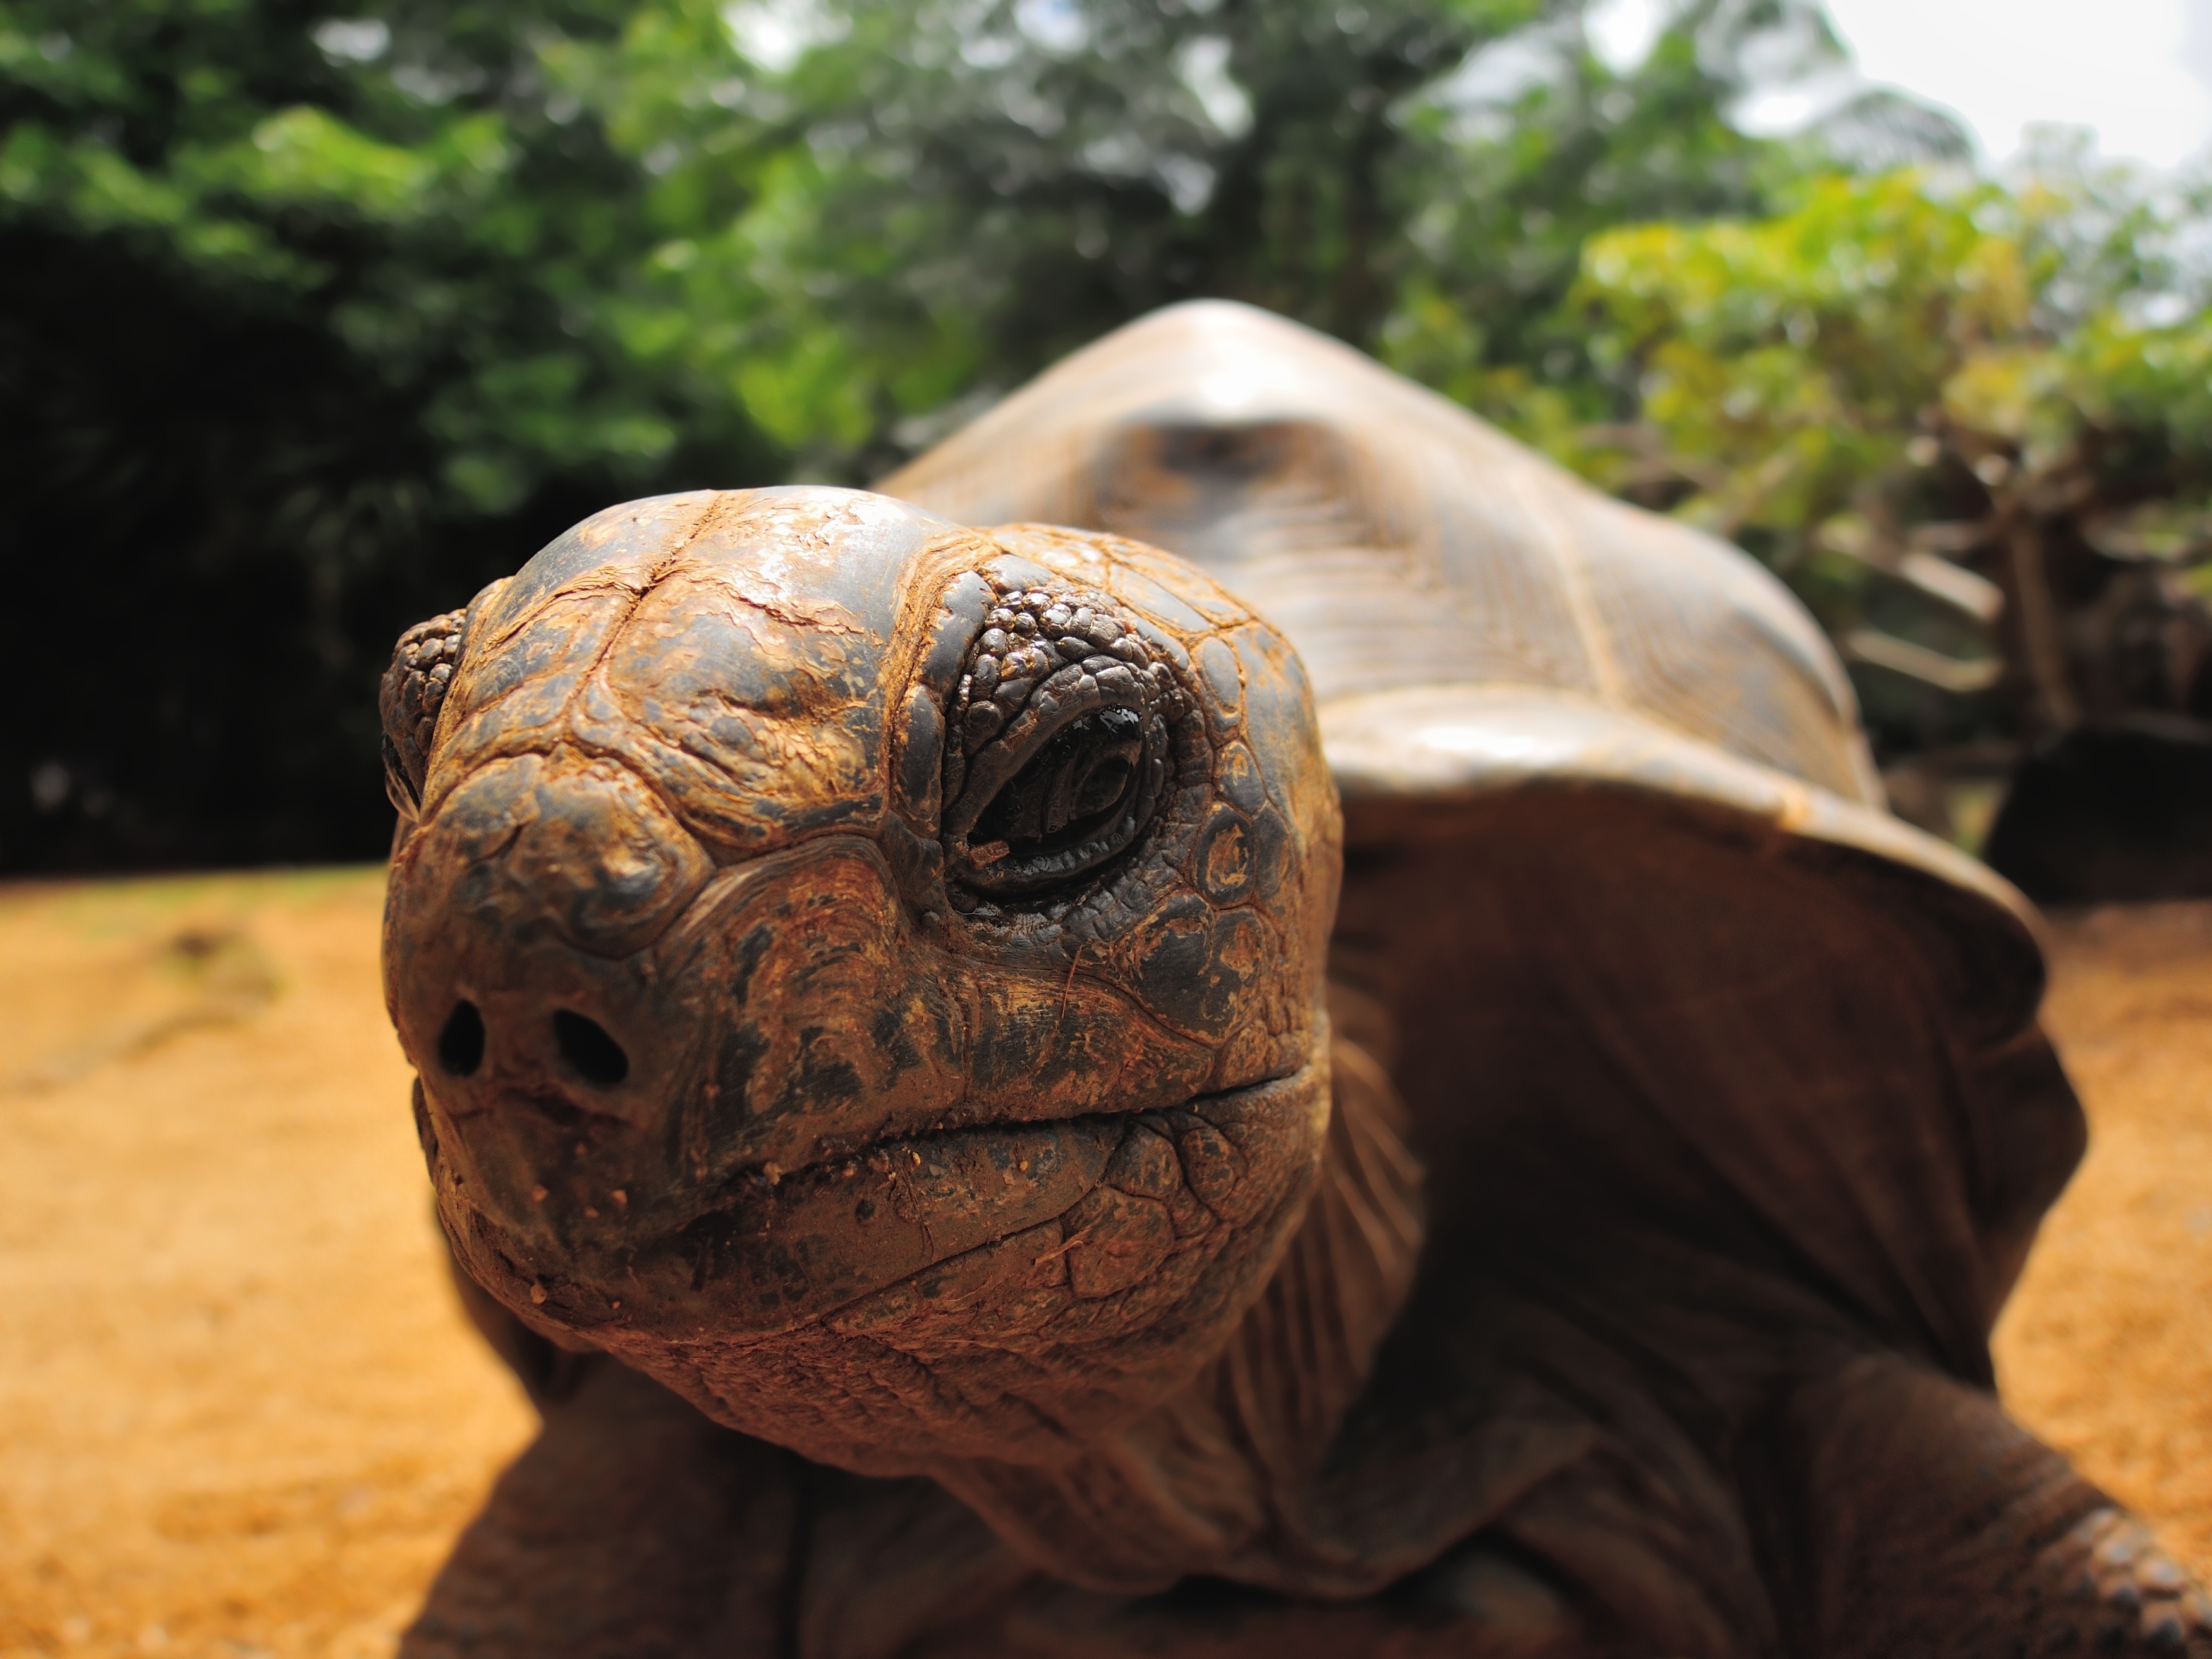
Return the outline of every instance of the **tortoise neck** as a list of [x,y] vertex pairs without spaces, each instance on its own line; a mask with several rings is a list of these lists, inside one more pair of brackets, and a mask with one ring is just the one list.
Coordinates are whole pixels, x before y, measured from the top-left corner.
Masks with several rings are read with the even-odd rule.
[[1332,1113],[1316,1190],[1273,1275],[1223,1349],[1185,1389],[1133,1423],[1066,1463],[1042,1467],[969,1459],[937,1471],[939,1480],[987,1518],[1012,1547],[1060,1578],[1125,1593],[1161,1589],[1187,1575],[1216,1573],[1260,1583],[1305,1571],[1320,1545],[1307,1513],[1314,1487],[1343,1419],[1367,1381],[1377,1349],[1410,1292],[1424,1237],[1420,1166],[1405,1145],[1405,1111],[1383,1068],[1365,1048],[1340,1035],[1331,1042]]

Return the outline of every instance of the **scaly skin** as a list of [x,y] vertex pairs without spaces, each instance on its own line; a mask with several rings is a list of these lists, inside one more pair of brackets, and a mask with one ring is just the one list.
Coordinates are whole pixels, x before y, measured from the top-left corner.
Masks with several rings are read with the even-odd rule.
[[1802,1487],[1801,1545],[1789,1570],[1802,1589],[1802,1650],[1849,1659],[1920,1659],[1964,1653],[2212,1656],[2212,1602],[2142,1526],[2002,1413],[1992,1396],[1893,1358],[1864,1358],[1807,1387],[1789,1409],[1790,1448]]

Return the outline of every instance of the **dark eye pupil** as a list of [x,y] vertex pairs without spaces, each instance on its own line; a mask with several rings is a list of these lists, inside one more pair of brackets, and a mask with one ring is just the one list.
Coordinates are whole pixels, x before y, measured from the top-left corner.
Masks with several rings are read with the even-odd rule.
[[1116,753],[1087,769],[1075,807],[1076,814],[1087,817],[1104,811],[1121,799],[1134,769],[1129,757]]
[[1109,826],[1126,805],[1142,757],[1141,721],[1130,711],[1114,708],[1070,723],[1001,790],[981,815],[969,839],[975,845],[1003,841],[1017,856],[1030,856],[1080,842]]

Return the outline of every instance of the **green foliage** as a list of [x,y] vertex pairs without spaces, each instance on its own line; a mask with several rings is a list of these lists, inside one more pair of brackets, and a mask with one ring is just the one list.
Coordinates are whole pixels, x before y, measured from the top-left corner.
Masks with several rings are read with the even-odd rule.
[[832,476],[862,477],[933,433],[927,416],[963,397],[1008,388],[1058,356],[1146,309],[1199,293],[1242,296],[1358,339],[1370,337],[1390,301],[1391,262],[1433,146],[1395,113],[1397,100],[1451,71],[1473,49],[1535,16],[1538,0],[1390,0],[1336,10],[1277,0],[1200,6],[1125,0],[852,3],[818,19],[817,43],[788,62],[751,62],[712,10],[681,1],[639,13],[618,49],[596,55],[591,73],[612,133],[659,170],[656,199],[668,234],[653,264],[690,321],[684,348],[720,375],[762,427]]
[[1601,359],[1638,365],[1644,415],[1704,482],[1681,509],[1726,537],[1759,531],[1783,539],[1806,533],[1850,500],[1861,479],[1901,464],[1923,410],[1939,405],[1949,381],[1968,366],[1992,367],[1991,347],[2021,341],[2030,319],[2030,279],[2017,238],[1981,228],[2002,198],[1989,188],[1938,201],[1909,173],[1869,180],[1833,178],[1815,182],[1797,210],[1769,222],[1641,227],[1601,235],[1588,249],[1582,295],[1600,310],[1604,328],[1593,343]]
[[[945,428],[957,414],[1133,315],[1196,294],[1239,297],[1333,331],[1477,406],[1514,414],[1566,382],[1582,415],[1608,403],[1559,309],[1591,231],[1642,217],[1757,210],[1806,156],[1736,134],[1721,112],[1746,86],[1738,64],[1747,42],[1796,33],[1812,60],[1835,50],[1814,14],[1796,0],[1691,6],[1634,75],[1612,76],[1583,47],[1579,6],[1558,0],[1382,0],[1334,9],[1282,0],[866,0],[815,13],[740,7],[734,34],[696,0],[657,0],[613,46],[567,60],[621,144],[653,166],[664,241],[652,269],[682,301],[684,350],[817,474],[865,477]],[[813,21],[807,50],[746,58],[746,18]]]
[[1650,219],[1697,219],[1763,209],[1811,158],[1741,136],[1723,118],[1725,106],[1745,88],[1736,63],[1745,34],[1789,22],[1790,13],[1728,11],[1731,29],[1722,33],[1711,4],[1686,12],[1630,76],[1615,76],[1584,52],[1565,54],[1489,106],[1466,112],[1432,99],[1413,116],[1440,155],[1410,226],[1411,258],[1379,343],[1386,362],[1541,442],[1616,412],[1621,398],[1589,354],[1588,330],[1563,308],[1589,237],[1610,228]]
[[[2087,169],[2078,151],[2050,150],[2041,178],[2018,189],[1938,181],[1914,171],[1808,180],[1788,210],[1768,219],[1618,228],[1589,241],[1574,301],[1593,325],[1593,354],[1636,378],[1642,409],[1637,425],[1571,434],[1554,447],[1595,478],[1751,545],[1790,577],[1860,659],[1960,692],[2002,677],[2030,731],[2137,708],[2194,708],[2187,685],[2133,692],[2108,682],[2118,605],[2104,604],[2124,564],[2165,563],[2134,579],[2179,601],[2173,570],[2212,556],[2202,515],[2180,507],[2212,493],[2212,319],[2203,284],[2179,254],[2203,210],[2190,196],[2155,201],[2124,175]],[[1900,608],[1900,585],[1933,603]]]
[[0,441],[14,538],[9,574],[23,614],[43,619],[28,647],[40,714],[1,738],[0,864],[149,862],[360,854],[377,844],[373,687],[396,630],[512,567],[562,525],[609,500],[689,480],[772,478],[782,460],[719,391],[641,357],[627,329],[626,296],[650,291],[638,254],[654,242],[646,171],[559,88],[548,66],[563,44],[615,41],[627,6],[404,5],[340,21],[284,0],[124,0],[98,7],[11,0],[0,15]]
[[546,67],[560,43],[614,38],[625,17],[621,6],[409,8],[337,23],[280,4],[150,0],[96,9],[33,3],[8,7],[0,43],[8,122],[0,152],[0,211],[17,233],[106,246],[176,289],[323,330],[381,385],[421,403],[421,419],[445,456],[440,481],[465,509],[504,512],[550,477],[581,465],[642,477],[675,447],[678,430],[726,439],[734,428],[719,401],[638,373],[617,302],[652,228],[639,171],[555,86]]

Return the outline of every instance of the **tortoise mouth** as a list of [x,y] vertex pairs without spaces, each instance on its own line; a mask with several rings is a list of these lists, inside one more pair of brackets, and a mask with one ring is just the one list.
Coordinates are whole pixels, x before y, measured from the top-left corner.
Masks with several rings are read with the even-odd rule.
[[966,1125],[882,1139],[864,1148],[786,1171],[769,1163],[750,1167],[719,1187],[708,1210],[642,1239],[635,1229],[651,1204],[593,1206],[549,1249],[513,1237],[441,1182],[450,1231],[478,1281],[518,1310],[605,1341],[619,1328],[711,1329],[724,1341],[761,1340],[838,1316],[859,1304],[973,1269],[985,1257],[1024,1277],[1054,1262],[1078,1300],[1091,1300],[1134,1285],[1177,1251],[1226,1234],[1279,1200],[1328,1114],[1325,1048],[1293,1070],[1164,1108]]
[[1279,1066],[1229,1087],[1195,1093],[1178,1101],[1093,1109],[1052,1118],[1015,1110],[999,1115],[963,1119],[957,1108],[942,1114],[927,1127],[888,1125],[870,1136],[827,1148],[820,1158],[787,1165],[767,1158],[750,1161],[734,1169],[702,1207],[720,1209],[761,1190],[775,1191],[814,1181],[860,1182],[897,1176],[902,1164],[927,1167],[939,1152],[947,1155],[990,1139],[1063,1131],[1084,1125],[1112,1126],[1117,1135],[1128,1120],[1143,1117],[1165,1119],[1224,1103],[1299,1076],[1316,1064],[1310,1054],[1294,1065]]

